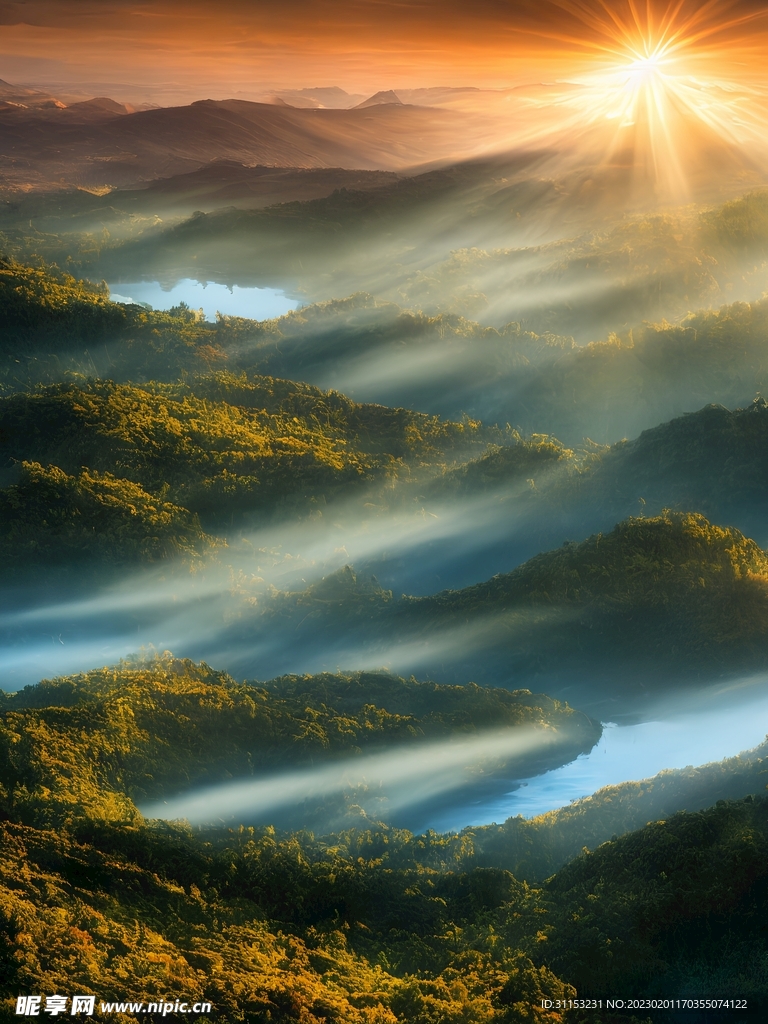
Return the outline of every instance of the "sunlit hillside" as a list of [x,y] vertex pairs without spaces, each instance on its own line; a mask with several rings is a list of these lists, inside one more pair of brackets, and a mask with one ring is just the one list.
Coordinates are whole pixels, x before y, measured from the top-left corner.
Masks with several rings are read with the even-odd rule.
[[[539,1012],[541,998],[571,998],[575,992],[600,992],[606,976],[629,996],[667,995],[705,981],[714,996],[737,983],[752,1007],[763,1005],[761,912],[765,884],[765,799],[756,797],[657,822],[582,854],[544,883],[518,881],[501,863],[528,874],[515,837],[519,820],[504,828],[420,836],[370,823],[319,839],[307,831],[281,836],[272,828],[212,828],[198,834],[182,823],[144,821],[131,800],[150,790],[168,792],[192,771],[197,781],[258,767],[246,755],[254,741],[266,764],[265,739],[284,761],[294,746],[303,761],[327,739],[324,759],[354,748],[361,727],[376,744],[394,730],[399,745],[412,744],[425,722],[366,706],[359,715],[303,706],[308,693],[348,702],[365,678],[275,681],[267,690],[237,684],[204,666],[166,659],[42,684],[5,701],[0,736],[7,758],[3,772],[2,889],[5,946],[4,995],[26,987],[63,989],[71,981],[109,1001],[166,1001],[182,986],[190,999],[211,1001],[233,1021],[257,1014],[266,1019],[417,1020],[467,1018],[476,1021],[568,1021],[568,1013]],[[569,815],[534,820],[523,839],[528,865],[577,836],[619,825],[611,797],[631,809],[634,792],[604,793]],[[439,687],[431,691],[443,708],[429,729],[464,728],[491,712],[492,692],[470,691],[469,699]],[[418,686],[376,676],[370,681],[381,696],[421,702]],[[670,777],[648,783],[646,793],[664,786],[685,807],[692,781]],[[498,695],[495,708],[540,715],[529,695]],[[739,765],[747,790],[766,761],[758,758]],[[737,766],[710,766],[713,780]],[[54,745],[59,755],[53,763],[45,753]],[[718,879],[728,871],[727,890]]]

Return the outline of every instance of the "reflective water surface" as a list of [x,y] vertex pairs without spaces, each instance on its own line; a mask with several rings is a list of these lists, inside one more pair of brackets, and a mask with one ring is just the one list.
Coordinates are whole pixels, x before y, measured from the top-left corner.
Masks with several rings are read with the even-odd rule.
[[299,303],[288,298],[282,291],[270,288],[242,287],[235,285],[231,287],[213,282],[202,283],[191,279],[182,279],[169,290],[156,281],[110,284],[111,299],[115,302],[147,304],[158,310],[167,310],[184,302],[192,309],[203,309],[206,321],[215,321],[217,312],[227,315],[262,320],[278,317],[296,308]]
[[713,689],[674,707],[658,706],[658,718],[627,726],[605,725],[602,738],[591,752],[562,767],[526,781],[521,787],[491,800],[476,799],[473,803],[464,803],[425,822],[425,826],[441,831],[457,830],[469,826],[503,821],[512,816],[532,817],[566,805],[609,785],[648,778],[666,769],[684,768],[721,760],[753,748],[764,740],[768,731],[768,681],[763,677],[754,677],[735,684]]

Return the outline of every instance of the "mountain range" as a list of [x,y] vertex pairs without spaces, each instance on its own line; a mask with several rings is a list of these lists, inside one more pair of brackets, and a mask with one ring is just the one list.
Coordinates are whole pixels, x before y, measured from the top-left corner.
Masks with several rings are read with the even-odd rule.
[[6,102],[0,112],[0,180],[5,188],[46,188],[68,186],[119,186],[149,179],[192,171],[216,159],[285,167],[341,167],[360,170],[398,170],[438,159],[447,161],[465,154],[482,141],[475,122],[466,113],[379,101],[357,109],[302,108],[232,99],[223,101],[201,100],[186,106],[151,109],[129,113],[115,110],[110,101],[96,100],[66,108],[57,101],[41,101],[29,110]]

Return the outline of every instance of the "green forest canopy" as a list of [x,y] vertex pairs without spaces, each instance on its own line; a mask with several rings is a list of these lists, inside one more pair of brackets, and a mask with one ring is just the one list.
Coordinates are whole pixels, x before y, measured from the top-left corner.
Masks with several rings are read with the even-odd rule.
[[[6,699],[2,714],[4,811],[0,827],[0,928],[3,963],[0,988],[9,1008],[19,991],[89,991],[106,1000],[153,1000],[172,993],[213,1002],[220,1020],[434,1024],[438,1022],[563,1024],[582,1020],[629,1021],[629,1014],[543,1012],[540,1000],[589,995],[729,996],[738,990],[756,1012],[765,996],[764,964],[768,949],[761,910],[768,880],[768,801],[761,797],[671,817],[605,844],[573,861],[544,883],[527,884],[503,866],[479,866],[490,857],[502,862],[514,854],[484,828],[446,837],[371,826],[320,839],[308,833],[278,834],[273,828],[193,831],[182,824],[142,821],[127,793],[176,783],[188,761],[193,732],[205,723],[210,764],[244,757],[240,734],[253,736],[259,715],[244,714],[249,699],[262,707],[279,746],[306,757],[306,698],[345,704],[349,724],[367,694],[393,704],[425,699],[416,685],[381,676],[289,677],[260,690],[244,687],[209,669],[166,656],[153,662],[43,683]],[[521,839],[529,861],[585,834],[585,815],[594,833],[617,824],[616,787],[572,809],[534,820]],[[452,728],[450,715],[480,698],[515,707],[517,696],[433,686],[445,727]],[[745,786],[759,785],[766,759],[743,765]],[[619,787],[625,815],[634,815],[632,786]],[[335,727],[332,713],[321,723],[330,737]]]

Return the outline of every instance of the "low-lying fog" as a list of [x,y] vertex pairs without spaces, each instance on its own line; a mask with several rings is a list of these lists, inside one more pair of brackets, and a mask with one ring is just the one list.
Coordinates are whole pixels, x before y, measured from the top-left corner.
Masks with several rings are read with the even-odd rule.
[[[252,533],[246,550],[233,551],[235,570],[216,566],[196,575],[143,572],[112,587],[53,605],[37,601],[5,610],[2,616],[4,683],[9,690],[44,677],[108,665],[146,645],[205,660],[238,676],[263,680],[284,673],[385,667],[400,674],[423,676],[422,668],[440,659],[457,663],[483,648],[499,629],[513,629],[512,617],[490,617],[472,624],[366,649],[340,637],[312,636],[312,643],[297,642],[295,620],[271,620],[265,625],[251,616],[254,597],[258,603],[273,585],[284,591],[314,585],[329,572],[351,562],[390,571],[399,581],[418,579],[431,554],[444,577],[455,586],[488,576],[487,570],[477,571],[486,555],[501,567],[500,550],[516,543],[514,521],[519,495],[509,490],[457,501],[435,510],[362,517],[357,504],[330,510],[331,515]],[[469,769],[482,755],[492,757],[506,749],[504,735],[475,746],[452,743],[297,772],[271,779],[233,783],[230,789],[181,795],[166,807],[144,808],[150,814],[204,821],[214,807],[218,818],[249,814],[254,821],[293,811],[303,799],[339,796],[365,783],[377,800],[373,816],[391,814],[415,828],[453,829],[521,814],[532,817],[610,784],[650,776],[665,768],[706,763],[757,745],[768,730],[766,676],[746,678],[693,693],[676,692],[671,680],[667,698],[648,701],[632,725],[610,726],[592,753],[510,791]],[[584,680],[580,680],[569,701],[609,723],[614,713],[611,701],[591,707],[583,704]],[[525,613],[516,613],[516,628],[523,633],[528,629]],[[523,680],[517,684],[547,691],[547,684]],[[524,743],[536,744],[553,738],[532,735]]]
[[569,737],[554,730],[511,729],[326,764],[315,768],[200,788],[140,807],[145,816],[170,820],[184,818],[193,823],[263,823],[289,813],[296,815],[321,801],[347,794],[374,815],[406,824],[416,830],[454,831],[514,816],[534,817],[591,794],[604,786],[648,778],[666,769],[683,768],[718,761],[758,746],[768,732],[768,677],[762,675],[712,687],[694,696],[672,696],[652,707],[649,720],[629,726],[606,725],[601,739],[592,751],[559,768],[528,779],[499,770],[499,763],[566,742]]
[[385,805],[378,810],[392,815],[437,801],[449,794],[460,803],[462,790],[477,786],[488,773],[498,772],[508,761],[568,743],[568,732],[551,729],[519,727],[401,748],[370,756],[345,759],[313,768],[253,779],[238,780],[185,793],[140,807],[145,816],[169,819],[186,819],[195,824],[218,822],[253,823],[266,821],[279,812],[362,788],[373,797],[381,799]]
[[124,575],[118,583],[94,588],[67,599],[52,599],[44,592],[0,594],[0,645],[6,689],[15,689],[51,675],[73,672],[116,661],[146,645],[203,660],[237,675],[266,679],[285,673],[386,666],[397,672],[418,672],[425,662],[433,662],[436,654],[451,658],[474,651],[496,627],[494,620],[443,635],[432,634],[413,644],[391,643],[364,650],[343,636],[319,636],[296,645],[295,622],[261,624],[253,611],[263,607],[273,589],[299,592],[351,564],[361,581],[375,575],[380,585],[397,599],[402,594],[424,595],[470,585],[511,569],[544,548],[562,543],[563,518],[558,512],[547,527],[540,510],[526,501],[530,485],[525,480],[472,496],[430,499],[419,494],[389,508],[375,504],[381,493],[326,507],[324,513],[296,522],[265,527],[234,540],[218,561],[192,574],[182,566],[169,564]]
[[[104,247],[100,262],[78,253],[72,267],[95,279],[106,273],[118,298],[168,308],[183,301],[212,320],[216,312],[264,320],[296,306],[285,292],[329,301],[368,288],[374,299],[320,309],[315,327],[279,338],[271,352],[257,329],[237,356],[249,370],[333,387],[354,397],[459,417],[464,413],[560,437],[565,443],[612,442],[710,402],[749,403],[760,383],[764,361],[734,318],[723,317],[728,328],[694,346],[696,328],[670,345],[661,334],[643,351],[632,333],[648,320],[684,318],[688,311],[761,296],[768,282],[764,250],[738,237],[723,248],[704,210],[686,206],[643,208],[616,202],[626,184],[605,168],[592,178],[546,154],[510,165],[468,164],[361,194],[352,190],[287,211],[216,210],[188,221],[180,234],[161,224],[146,235]],[[110,664],[147,646],[202,660],[241,677],[264,680],[284,673],[377,667],[419,676],[437,663],[463,666],[498,629],[525,632],[531,624],[525,611],[366,646],[351,630],[300,632],[291,616],[259,618],[275,591],[300,591],[350,564],[363,582],[373,573],[383,589],[419,596],[466,586],[510,570],[537,553],[614,525],[610,511],[598,509],[588,522],[566,509],[531,503],[529,481],[481,494],[432,498],[427,489],[390,502],[377,493],[325,508],[317,517],[252,530],[198,572],[173,564],[133,573],[54,599],[47,590],[0,594],[0,645],[4,688],[15,689],[43,678]],[[539,813],[609,783],[736,752],[758,742],[767,729],[762,680],[706,706],[645,706],[642,723],[608,729],[596,751],[492,804],[474,805],[467,766],[507,743],[507,736],[384,755],[180,797],[161,813],[207,821],[210,815],[266,814],[307,794],[332,795],[363,782],[385,785],[392,809],[456,793],[454,815],[423,823],[451,827],[516,813]],[[178,282],[169,292],[142,275]],[[542,736],[515,739],[534,750]],[[521,323],[507,332],[490,330],[509,321]],[[577,707],[584,680],[570,692]],[[233,286],[195,281],[195,274]],[[398,305],[380,316],[385,300]]]

